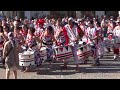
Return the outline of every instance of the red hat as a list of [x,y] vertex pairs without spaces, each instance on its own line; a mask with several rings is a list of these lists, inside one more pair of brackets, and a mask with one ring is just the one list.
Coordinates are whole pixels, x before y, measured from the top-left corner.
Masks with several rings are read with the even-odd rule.
[[36,23],[37,25],[40,24],[44,25],[44,21],[45,23],[44,19],[39,19]]

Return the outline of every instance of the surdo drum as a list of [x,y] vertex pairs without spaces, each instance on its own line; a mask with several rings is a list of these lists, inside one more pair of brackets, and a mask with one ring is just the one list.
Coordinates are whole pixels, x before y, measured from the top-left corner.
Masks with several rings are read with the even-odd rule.
[[22,66],[34,66],[35,64],[34,55],[34,51],[24,51],[23,53],[19,53],[19,65]]
[[68,59],[72,57],[73,57],[72,49],[70,45],[66,46],[58,46],[54,47],[55,54],[56,60],[61,60]]
[[81,60],[82,60],[88,57],[93,55],[93,52],[91,46],[89,44],[85,44],[87,43],[80,41],[82,42],[79,42],[78,50],[77,51],[78,59]]

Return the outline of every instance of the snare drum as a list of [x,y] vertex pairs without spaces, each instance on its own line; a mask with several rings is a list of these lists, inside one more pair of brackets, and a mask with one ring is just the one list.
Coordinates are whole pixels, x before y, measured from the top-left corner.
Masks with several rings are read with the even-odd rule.
[[34,66],[35,64],[34,56],[34,52],[32,51],[26,51],[22,53],[19,53],[19,65],[22,66]]
[[56,60],[61,60],[68,59],[73,57],[72,49],[70,45],[68,46],[58,46],[54,47]]
[[40,56],[41,60],[46,60],[47,58],[47,52],[46,47],[42,47],[40,50]]

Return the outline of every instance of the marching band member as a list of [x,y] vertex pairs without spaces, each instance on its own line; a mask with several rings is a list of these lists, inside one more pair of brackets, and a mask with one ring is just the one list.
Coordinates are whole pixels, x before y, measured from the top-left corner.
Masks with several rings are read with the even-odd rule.
[[28,31],[28,27],[26,25],[22,25],[22,30],[19,32],[23,35],[24,39],[26,39]]
[[44,21],[45,20],[41,19],[37,22],[36,32],[35,30],[35,35],[38,37],[40,37],[42,32],[43,32],[44,28],[43,29]]
[[74,62],[76,65],[76,70],[80,69],[79,68],[79,62],[77,54],[77,47],[78,49],[77,45],[80,38],[79,35],[82,31],[83,30],[79,30],[81,29],[77,27],[79,26],[74,25],[74,21],[72,17],[71,16],[68,20],[68,24],[65,25],[63,29],[63,30],[65,34],[66,35],[70,38],[68,39],[70,44],[71,42],[73,45],[73,49],[72,47],[74,58]]
[[0,47],[3,47],[5,43],[8,39],[7,38],[4,34],[3,28],[4,27],[0,26]]
[[[57,26],[56,33],[55,34],[55,38],[57,41],[57,46],[62,46],[60,45],[64,46],[67,46],[69,42],[68,41],[68,36],[66,35],[65,34],[63,30],[63,28],[64,27],[60,26],[60,21],[58,19],[57,23],[58,21]],[[62,61],[64,61],[64,67],[62,68],[67,68],[67,61],[69,60],[66,59]]]
[[98,45],[97,49],[98,47],[98,53],[100,57],[103,57],[104,52],[103,41],[103,32],[101,27],[100,26],[100,22],[96,22],[96,28],[98,33],[99,39],[97,45],[98,43],[97,47]]
[[[40,42],[40,39],[34,35],[35,29],[36,28],[30,27],[28,28],[28,32],[25,44],[26,44],[27,47],[32,49],[35,50],[35,63],[37,66],[39,71],[39,67],[42,63],[42,60],[40,58],[40,52],[38,48],[37,47],[37,42],[41,43]],[[25,72],[29,71],[29,67],[26,67],[26,70],[23,72]]]
[[52,25],[51,24],[47,24],[44,32],[42,32],[40,39],[40,43],[41,41],[40,46],[41,48],[42,46],[42,44],[46,46],[47,50],[46,48],[47,52],[47,60],[46,61],[50,63],[50,66],[52,61],[53,61],[53,49],[52,45],[53,47],[53,42],[56,42],[54,35],[54,31]]
[[[108,27],[107,34],[108,37],[111,41],[113,34],[113,19],[110,19],[108,23]],[[108,52],[112,51],[110,49],[110,48],[107,48]]]
[[93,44],[93,48],[92,46],[94,54],[93,53],[94,63],[93,65],[95,65],[95,66],[100,64],[98,54],[98,48],[97,47],[100,36],[99,38],[99,34],[97,30],[94,26],[93,20],[90,20],[89,25],[88,23],[89,27],[87,29],[87,33],[88,39],[87,43],[89,44]]
[[3,32],[6,39],[7,42],[8,40],[8,36],[9,30],[10,30],[8,26],[4,25],[6,26],[3,26]]
[[106,16],[104,16],[101,22],[101,29],[102,27],[104,37],[107,37],[107,30],[108,26],[107,23]]
[[[115,40],[117,39],[120,40],[120,20],[118,20],[116,21],[117,25],[114,29],[113,31],[113,35]],[[119,50],[120,42],[116,42],[115,44],[114,51],[114,59],[115,61],[118,57],[119,59]]]
[[15,39],[19,44],[19,46],[21,46],[25,43],[23,35],[20,33],[21,27],[15,27],[14,30],[14,35]]

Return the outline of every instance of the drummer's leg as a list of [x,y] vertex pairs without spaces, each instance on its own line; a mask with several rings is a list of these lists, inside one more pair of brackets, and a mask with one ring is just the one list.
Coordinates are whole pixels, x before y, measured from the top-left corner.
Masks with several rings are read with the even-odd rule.
[[26,68],[24,72],[24,73],[29,71],[29,67],[27,66],[28,67],[24,67]]
[[99,48],[95,47],[93,53],[94,51],[93,59],[94,57],[94,61],[93,65],[95,66],[100,64],[99,59],[98,49]]
[[119,56],[119,48],[114,48],[114,60],[116,60]]
[[63,60],[64,62],[64,67],[62,68],[67,68],[68,60],[69,59],[65,59]]
[[80,69],[79,68],[79,62],[77,54],[77,47],[75,46],[73,46],[72,51],[73,49],[74,61],[74,62],[76,66],[76,70]]

